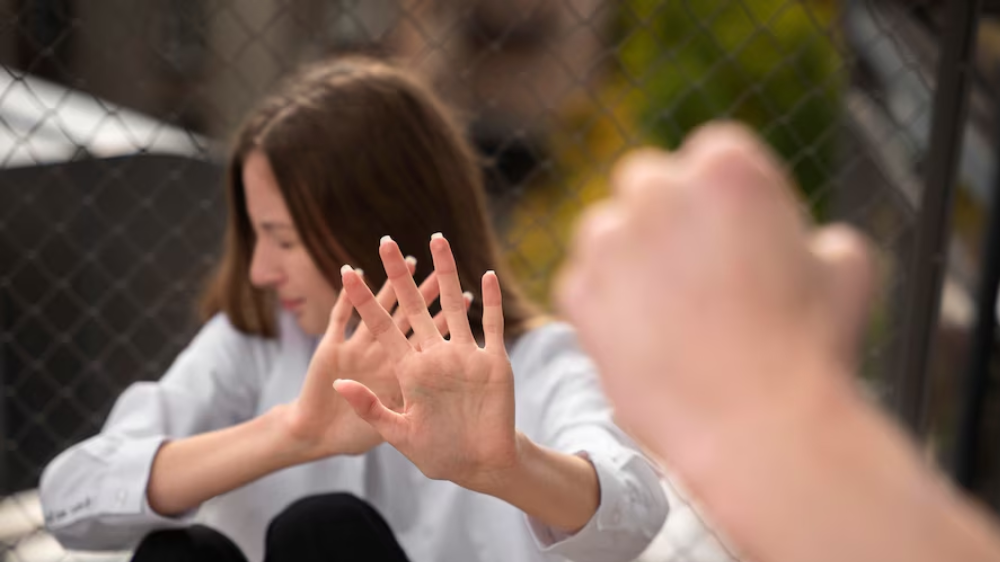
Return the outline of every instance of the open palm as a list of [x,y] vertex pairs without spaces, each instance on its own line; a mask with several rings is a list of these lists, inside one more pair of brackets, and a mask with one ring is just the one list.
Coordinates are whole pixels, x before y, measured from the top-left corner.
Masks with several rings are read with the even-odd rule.
[[[347,329],[352,317],[353,305],[342,290],[332,310],[327,329],[312,358],[307,375],[298,399],[288,406],[289,432],[308,450],[307,457],[322,458],[337,454],[362,454],[383,441],[381,436],[368,424],[357,417],[351,408],[332,388],[333,381],[341,377],[364,381],[385,403],[397,406],[402,404],[402,395],[389,357],[366,326],[362,323],[348,337]],[[419,297],[427,303],[433,302],[438,296],[438,285],[433,274],[420,286]],[[388,311],[396,305],[396,296],[388,281],[374,299]],[[397,328],[405,332],[408,328],[409,318],[400,312],[393,320]],[[434,321],[447,335],[447,324],[440,315]],[[408,271],[412,271],[412,264],[407,263]]]
[[409,339],[356,273],[345,269],[343,276],[345,292],[360,314],[364,323],[383,347],[394,367],[402,398],[401,407],[386,402],[379,392],[361,381],[341,379],[334,386],[364,420],[430,478],[450,480],[472,490],[489,489],[507,468],[514,466],[518,459],[514,412],[513,376],[504,345],[500,286],[495,274],[487,271],[482,280],[485,346],[480,348],[472,334],[453,257],[448,242],[442,237],[434,237],[430,244],[439,288],[442,311],[450,336],[447,340],[436,326],[395,242],[384,238],[380,251],[385,270],[414,333]]

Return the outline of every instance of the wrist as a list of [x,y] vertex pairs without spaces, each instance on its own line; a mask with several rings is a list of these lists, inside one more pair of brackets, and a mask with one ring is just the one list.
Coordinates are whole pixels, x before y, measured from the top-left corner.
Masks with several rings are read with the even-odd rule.
[[300,423],[296,418],[296,412],[290,405],[280,404],[270,409],[258,419],[261,423],[262,445],[269,450],[270,454],[283,467],[292,466],[323,458],[332,454],[321,450],[321,442],[300,427]]
[[511,490],[519,485],[530,471],[530,466],[537,456],[538,448],[529,438],[519,431],[515,431],[513,453],[499,464],[481,470],[469,483],[460,485],[474,491],[506,500]]
[[780,458],[798,451],[822,448],[824,439],[837,439],[834,434],[845,429],[848,420],[857,419],[865,406],[850,375],[838,364],[832,362],[818,367],[796,369],[794,375],[725,407],[703,412],[688,410],[682,405],[672,405],[678,421],[663,423],[663,430],[649,439],[654,450],[693,488],[703,479],[710,486],[715,478],[726,479],[737,465],[749,462],[778,463]]
[[589,460],[577,455],[560,453],[535,444],[523,434],[517,433],[517,461],[504,470],[495,472],[480,492],[491,495],[516,507],[528,515],[547,525],[567,533],[576,533],[590,521],[600,504],[600,486],[596,469]]
[[928,480],[929,473],[906,435],[862,399],[847,374],[834,367],[815,379],[822,383],[798,393],[795,403],[774,404],[771,410],[746,415],[742,424],[731,422],[716,427],[699,454],[683,457],[678,471],[710,516],[734,542],[743,546],[756,559],[800,559],[819,545],[877,543],[880,535],[896,535],[892,521],[913,520],[912,513],[929,514],[939,511],[940,489]]

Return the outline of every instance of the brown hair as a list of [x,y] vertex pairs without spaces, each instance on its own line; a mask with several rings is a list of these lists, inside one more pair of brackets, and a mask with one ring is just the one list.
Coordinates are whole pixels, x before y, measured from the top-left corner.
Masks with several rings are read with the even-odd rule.
[[508,274],[487,215],[481,173],[471,149],[450,114],[430,91],[403,70],[372,59],[353,57],[336,59],[308,67],[285,82],[284,86],[260,103],[240,128],[228,163],[226,187],[229,218],[221,261],[203,297],[201,309],[203,320],[222,311],[239,331],[274,338],[276,331],[274,296],[252,285],[248,276],[256,237],[245,208],[242,168],[248,154],[258,149],[266,156],[305,247],[332,286],[340,288],[340,268],[345,262],[364,269],[368,283],[377,288],[386,280],[377,250],[380,237],[388,233],[405,252],[418,257],[417,280],[433,271],[428,246],[430,234],[442,231],[451,243],[464,289],[476,295],[469,314],[475,334],[481,335],[481,275],[490,268],[496,271],[503,287],[506,333],[515,337],[524,332],[537,312]]

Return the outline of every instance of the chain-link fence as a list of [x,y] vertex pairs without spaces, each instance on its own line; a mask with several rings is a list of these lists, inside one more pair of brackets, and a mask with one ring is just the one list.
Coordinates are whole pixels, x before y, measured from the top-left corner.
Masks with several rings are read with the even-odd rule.
[[[865,374],[873,391],[891,402],[905,325],[909,275],[931,144],[936,75],[948,21],[944,2],[733,0],[376,0],[144,1],[0,0],[0,342],[0,561],[72,560],[44,533],[35,490],[42,467],[60,450],[97,432],[117,395],[132,381],[158,379],[197,328],[193,302],[216,255],[224,218],[221,172],[227,137],[262,94],[300,63],[335,53],[359,51],[389,56],[424,74],[448,102],[460,109],[481,155],[497,224],[514,268],[535,298],[544,304],[574,217],[587,204],[605,195],[608,168],[627,149],[646,143],[674,147],[689,130],[714,117],[738,118],[759,130],[785,159],[802,188],[803,200],[820,220],[846,220],[864,227],[882,251],[884,287],[865,353]],[[675,510],[646,558],[650,560],[727,560],[730,556],[685,501],[670,488]],[[976,214],[990,171],[988,162],[963,157],[958,164],[964,183],[958,199]],[[968,325],[964,261],[945,282],[943,324]],[[963,132],[967,143],[990,143],[976,125],[992,118],[983,112]],[[935,386],[935,401],[952,402],[948,380]]]

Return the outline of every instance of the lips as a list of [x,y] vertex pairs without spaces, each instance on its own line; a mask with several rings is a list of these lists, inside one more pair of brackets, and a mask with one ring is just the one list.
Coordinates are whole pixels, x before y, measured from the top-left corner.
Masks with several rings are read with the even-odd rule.
[[301,307],[304,302],[304,299],[280,299],[280,303],[282,307],[286,310],[290,311],[294,311]]

